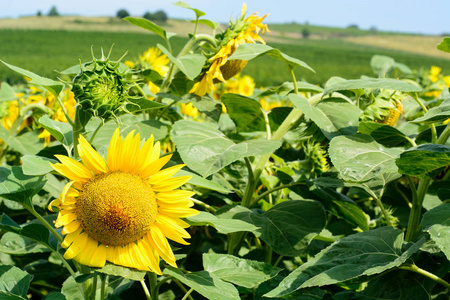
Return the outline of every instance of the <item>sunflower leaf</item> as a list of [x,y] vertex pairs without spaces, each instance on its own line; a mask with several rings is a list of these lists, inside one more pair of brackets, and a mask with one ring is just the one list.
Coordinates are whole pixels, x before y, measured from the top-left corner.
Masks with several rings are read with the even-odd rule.
[[263,44],[258,44],[248,43],[239,46],[236,50],[227,60],[249,60],[265,55],[267,55],[278,60],[284,61],[286,63],[293,69],[296,65],[307,69],[313,72],[315,72],[311,67],[304,62],[298,59],[289,56],[283,53],[279,50]]
[[163,46],[159,44],[157,46],[187,77],[191,80],[193,80],[199,75],[206,60],[205,56],[198,54],[190,54],[182,56],[178,58],[175,57]]
[[22,167],[14,166],[4,166],[0,168],[0,196],[9,200],[15,201],[25,205],[29,205],[29,202],[32,197],[41,190],[45,183],[44,177],[39,176],[39,177],[25,175],[23,172]]
[[209,225],[215,228],[219,233],[226,234],[236,232],[241,232],[245,231],[254,232],[259,228],[252,224],[239,219],[225,218],[219,218],[207,212],[201,212],[194,216],[187,218],[187,221],[193,226],[198,226]]
[[32,276],[26,272],[14,266],[2,265],[4,266],[0,266],[0,299],[9,299],[13,300],[24,299],[24,300],[28,299],[27,294],[30,283],[32,279]]
[[65,145],[69,146],[72,144],[73,140],[72,127],[70,124],[62,122],[58,122],[49,118],[48,115],[44,115],[38,120],[39,124],[43,126],[48,132],[60,142]]
[[167,33],[163,28],[148,20],[144,18],[139,18],[129,17],[129,16],[122,19],[132,24],[150,31],[158,35],[167,41],[168,40]]
[[238,300],[240,299],[238,291],[232,284],[222,281],[219,277],[212,273],[205,271],[194,272],[187,274],[182,273],[181,271],[172,267],[168,267],[162,272],[166,275],[172,276],[184,284],[188,286],[196,291],[200,294],[208,299],[221,300]]
[[445,204],[436,207],[429,211],[424,214],[421,224],[422,224],[423,230],[429,233],[431,238],[446,256],[450,261],[450,204]]
[[280,147],[281,143],[277,141],[272,141],[260,139],[252,140],[236,144],[226,136],[213,125],[186,120],[182,120],[175,123],[171,133],[180,156],[189,168],[203,176],[206,177],[220,170],[235,161],[250,156],[255,156],[270,153]]
[[421,87],[411,84],[401,80],[389,78],[365,78],[361,79],[346,80],[333,83],[325,89],[324,94],[330,94],[337,91],[348,90],[369,89],[388,89],[400,91],[405,92],[419,92],[423,89]]

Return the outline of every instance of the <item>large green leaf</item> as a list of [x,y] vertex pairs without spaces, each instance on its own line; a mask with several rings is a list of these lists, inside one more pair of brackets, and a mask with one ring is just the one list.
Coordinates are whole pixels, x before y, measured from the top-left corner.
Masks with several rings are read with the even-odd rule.
[[304,200],[294,200],[282,202],[276,205],[266,212],[260,213],[252,211],[241,206],[237,206],[218,216],[221,218],[236,219],[240,219],[254,225],[260,228],[254,233],[264,241],[269,244],[276,253],[286,256],[297,256],[306,248],[314,237],[321,232],[325,225],[326,221],[326,215],[323,207],[318,201]]
[[365,78],[359,79],[347,80],[333,83],[325,89],[324,94],[329,94],[337,91],[346,90],[369,89],[390,89],[405,92],[420,92],[423,88],[411,84],[404,81],[395,79],[387,78]]
[[50,164],[51,163],[56,164],[58,161],[48,158],[40,156],[30,155],[26,155],[22,157],[22,163],[23,173],[26,175],[37,176],[46,174],[53,171],[53,169]]
[[425,240],[424,238],[409,247],[406,251],[402,252],[403,238],[403,231],[389,227],[382,227],[376,229],[347,236],[329,246],[307,262],[295,270],[286,277],[277,288],[265,295],[268,297],[277,297],[287,295],[299,289],[317,286],[321,286],[333,284],[364,276],[375,275],[402,265],[413,254],[419,250]]
[[280,60],[288,64],[292,68],[299,66],[307,69],[313,72],[315,71],[312,68],[304,62],[298,59],[289,56],[283,53],[279,50],[263,44],[258,44],[248,43],[239,46],[236,50],[228,59],[231,60],[237,59],[238,60],[250,60],[259,57],[263,55],[267,55],[278,60]]
[[265,121],[264,117],[260,103],[255,100],[254,99],[237,94],[225,93],[227,94],[223,94],[220,100],[224,103],[227,109],[227,112],[236,125],[236,129],[238,132],[242,132],[265,131],[266,129]]
[[192,226],[198,226],[209,225],[214,227],[219,233],[226,234],[236,232],[247,231],[254,232],[259,229],[252,224],[238,219],[226,218],[219,218],[207,212],[201,212],[193,217],[188,217],[187,220]]
[[45,183],[44,177],[39,177],[29,176],[24,174],[21,167],[17,166],[4,166],[0,168],[0,196],[7,199],[19,202],[24,204],[31,199],[31,197],[41,190]]
[[205,63],[206,59],[203,55],[197,54],[189,54],[182,56],[178,58],[175,57],[163,46],[159,44],[157,46],[180,70],[182,72],[191,80],[194,80],[200,73]]
[[381,199],[385,191],[385,189],[388,183],[401,177],[401,174],[396,172],[394,173],[384,173],[365,182],[354,183],[348,182],[344,185],[349,186],[358,187],[366,191],[368,194],[376,199]]
[[442,251],[446,256],[449,261],[450,259],[450,204],[447,203],[436,207],[425,213],[421,222],[423,230],[428,232],[431,238]]
[[145,271],[141,271],[121,266],[108,263],[105,266],[99,269],[96,269],[96,273],[97,272],[114,276],[119,276],[123,278],[125,278],[136,281],[140,281],[144,280],[145,275]]
[[44,147],[44,143],[40,140],[38,131],[30,131],[20,135],[8,138],[5,142],[14,150],[19,152],[24,155],[34,155],[40,152]]
[[128,112],[132,113],[136,113],[143,112],[151,110],[164,108],[168,106],[165,104],[156,102],[143,97],[139,98],[132,98],[128,100],[128,102],[125,107]]
[[403,146],[409,144],[409,139],[402,132],[395,128],[391,126],[380,123],[368,121],[364,121],[359,123],[359,129],[358,127],[359,132],[363,134],[367,134],[373,137],[376,141],[384,146],[389,147]]
[[371,59],[370,64],[375,74],[381,77],[392,68],[395,64],[395,60],[392,58],[387,56],[379,55],[374,55]]
[[184,284],[195,290],[197,292],[208,299],[213,300],[238,300],[240,299],[238,291],[232,284],[222,281],[219,277],[212,273],[205,271],[194,272],[186,274],[175,268],[171,267],[167,267],[163,272],[163,274],[174,277],[175,278]]
[[207,15],[204,12],[197,9],[193,8],[189,5],[186,3],[182,1],[179,1],[173,4],[175,5],[182,8],[186,8],[191,10],[195,12],[196,16],[197,19],[201,17],[202,16]]
[[232,255],[221,254],[205,253],[203,256],[203,262],[204,270],[216,275],[221,279],[246,288],[252,288],[269,279],[277,275],[282,269],[274,267],[266,263],[252,260],[243,259]]
[[59,94],[64,87],[64,84],[62,83],[48,78],[42,77],[34,73],[29,71],[9,64],[1,60],[0,61],[4,64],[9,68],[31,79],[30,83],[44,87],[56,97],[58,97]]
[[[269,88],[260,94],[258,95],[261,97],[277,94],[283,96],[285,96],[289,94],[294,92],[294,87],[293,82],[285,82],[281,84],[281,85]],[[301,91],[317,93],[323,92],[323,88],[317,85],[301,81],[297,81],[297,87],[298,91]]]
[[12,101],[17,99],[14,89],[6,82],[1,82],[0,87],[0,102],[5,101]]
[[60,142],[65,145],[70,146],[73,142],[73,138],[72,127],[70,124],[62,122],[58,122],[51,119],[46,115],[44,115],[38,120],[39,124],[43,126],[48,132]]
[[189,184],[190,184],[207,189],[217,191],[221,193],[227,194],[231,192],[230,190],[219,184],[213,181],[209,180],[206,179],[196,174],[184,170],[180,170],[180,171],[176,173],[175,177],[182,176],[191,176],[193,177],[189,180]]
[[30,283],[32,279],[32,276],[26,272],[14,266],[0,265],[0,299],[7,299],[16,300],[21,299],[26,300],[28,299],[27,294]]
[[168,40],[166,31],[161,27],[154,23],[148,20],[143,18],[126,17],[122,19],[132,24],[150,31],[158,35],[167,41]]
[[[6,232],[2,237],[0,241],[0,251],[12,255],[21,255],[33,253],[39,253],[51,251],[49,248],[35,241],[15,233],[11,232]],[[2,226],[0,223],[0,229]]]
[[437,47],[437,49],[441,50],[442,51],[450,53],[450,37],[445,37]]
[[184,120],[175,123],[172,130],[172,136],[178,151],[183,161],[189,168],[203,176],[206,177],[220,170],[235,161],[245,157],[261,155],[269,153],[277,149],[282,144],[279,142],[259,139],[257,140],[251,140],[237,144],[230,140],[220,131],[210,124]]
[[418,118],[412,121],[414,123],[421,123],[428,124],[445,121],[446,120],[450,117],[450,98],[447,98],[438,106],[430,108],[424,115],[424,116]]
[[330,98],[323,100],[313,107],[306,99],[296,94],[292,94],[288,96],[297,108],[298,108],[319,127],[325,136],[330,140],[336,136],[356,134],[358,129],[358,121],[362,111],[354,105],[340,98]]
[[69,276],[63,284],[61,289],[61,293],[68,299],[73,300],[85,300],[85,298],[78,284],[72,276]]
[[330,158],[334,166],[339,170],[340,174],[344,180],[354,182],[362,182],[367,181],[380,175],[386,173],[396,173],[397,171],[395,160],[402,151],[401,149],[391,148],[386,148],[379,144],[369,135],[353,135],[351,136],[339,136],[331,140],[329,151]]
[[424,176],[431,172],[440,168],[448,166],[450,163],[450,147],[445,145],[433,144],[424,144],[404,151],[396,161],[397,166],[400,173],[413,176]]
[[318,196],[317,200],[322,203],[327,211],[351,224],[360,228],[365,231],[369,229],[368,220],[369,218],[357,204],[352,200],[346,196],[330,188],[324,187],[318,189],[313,189],[313,193]]
[[67,300],[67,298],[62,294],[58,292],[51,292],[51,293],[47,295],[44,299],[45,300]]

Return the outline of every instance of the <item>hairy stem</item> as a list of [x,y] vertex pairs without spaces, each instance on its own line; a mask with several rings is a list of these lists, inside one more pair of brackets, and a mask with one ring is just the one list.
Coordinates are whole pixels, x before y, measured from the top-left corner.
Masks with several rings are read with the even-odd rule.
[[440,284],[446,288],[450,290],[450,283],[447,282],[441,278],[434,274],[422,269],[418,267],[414,264],[408,264],[406,265],[400,266],[399,269],[411,271],[422,275],[426,277],[431,279]]

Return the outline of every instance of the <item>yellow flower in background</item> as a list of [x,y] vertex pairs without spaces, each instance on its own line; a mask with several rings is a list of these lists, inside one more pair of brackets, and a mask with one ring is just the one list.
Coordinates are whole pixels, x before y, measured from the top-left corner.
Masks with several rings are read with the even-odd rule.
[[236,75],[244,68],[247,62],[240,60],[233,60],[229,61],[228,59],[240,45],[247,43],[253,43],[260,42],[264,44],[266,43],[259,35],[260,32],[264,33],[268,28],[262,22],[267,15],[260,17],[255,13],[245,19],[246,7],[245,3],[242,8],[241,17],[234,22],[230,22],[228,29],[224,33],[220,42],[220,49],[208,59],[208,65],[201,78],[193,87],[190,92],[200,96],[202,96],[210,92],[213,88],[214,83],[223,82]]
[[439,75],[441,71],[441,68],[436,66],[432,66],[430,70],[430,74],[429,77],[432,82],[437,82],[439,78]]
[[141,55],[139,57],[140,61],[143,62],[147,63],[151,68],[153,70],[157,72],[162,76],[164,77],[168,74],[169,69],[168,65],[170,61],[168,57],[164,54],[161,54],[161,50],[156,47],[151,47]]
[[450,87],[450,76],[445,76],[444,75],[443,80],[447,87]]
[[242,76],[238,75],[228,80],[221,85],[214,86],[213,91],[213,97],[217,100],[219,100],[223,93],[231,93],[238,94],[249,97],[253,95],[255,87],[255,83],[252,77],[246,75]]
[[49,208],[58,207],[60,211],[55,223],[55,227],[63,227],[62,234],[66,236],[61,246],[67,250],[63,256],[67,259],[73,259],[84,265],[92,267],[103,267],[107,261],[114,264],[162,274],[158,262],[160,257],[170,265],[176,267],[175,257],[167,239],[183,244],[189,244],[184,240],[191,237],[185,229],[190,225],[181,219],[198,214],[197,210],[191,208],[193,192],[177,189],[189,180],[190,176],[172,177],[185,165],[177,165],[160,170],[170,160],[171,154],[160,158],[160,142],[154,143],[153,135],[141,146],[140,134],[135,135],[133,130],[123,139],[116,128],[109,145],[106,161],[94,150],[84,137],[80,136],[78,148],[81,160],[80,162],[66,156],[56,155],[60,162],[51,166],[70,180],[59,197],[51,202]]
[[180,103],[180,110],[182,114],[195,118],[199,115],[199,112],[197,108],[193,106],[194,105],[190,102],[188,103]]
[[265,111],[269,111],[274,108],[283,106],[283,103],[280,101],[266,100],[265,98],[261,98],[260,101],[259,101],[262,107]]

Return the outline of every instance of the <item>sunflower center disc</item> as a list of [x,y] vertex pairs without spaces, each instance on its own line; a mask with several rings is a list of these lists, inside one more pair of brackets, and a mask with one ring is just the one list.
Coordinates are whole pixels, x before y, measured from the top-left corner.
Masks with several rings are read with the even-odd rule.
[[81,223],[84,230],[88,233],[90,237],[104,244],[113,246],[124,245],[129,243],[135,241],[145,235],[149,227],[155,220],[157,213],[157,206],[154,192],[146,182],[139,176],[118,171],[97,176],[83,186],[77,201],[77,216]]

